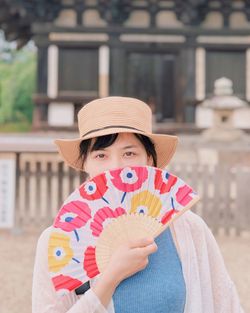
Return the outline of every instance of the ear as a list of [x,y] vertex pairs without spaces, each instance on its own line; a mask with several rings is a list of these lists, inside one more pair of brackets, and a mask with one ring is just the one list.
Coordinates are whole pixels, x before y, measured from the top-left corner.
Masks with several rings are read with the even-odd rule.
[[147,165],[150,166],[155,166],[153,164],[153,160],[152,156],[148,156],[147,159]]

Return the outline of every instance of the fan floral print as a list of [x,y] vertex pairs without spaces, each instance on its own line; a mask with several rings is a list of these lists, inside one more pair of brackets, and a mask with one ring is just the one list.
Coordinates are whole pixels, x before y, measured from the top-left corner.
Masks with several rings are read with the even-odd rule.
[[129,167],[117,169],[105,172],[84,183],[78,188],[67,198],[56,217],[54,221],[49,240],[48,249],[48,265],[51,278],[54,286],[58,294],[62,295],[74,290],[100,273],[96,260],[96,246],[98,238],[102,236],[104,229],[116,219],[124,215],[145,215],[157,220],[161,224],[165,224],[170,223],[174,216],[181,213],[182,211],[197,195],[184,181],[168,172],[169,171],[147,166]]

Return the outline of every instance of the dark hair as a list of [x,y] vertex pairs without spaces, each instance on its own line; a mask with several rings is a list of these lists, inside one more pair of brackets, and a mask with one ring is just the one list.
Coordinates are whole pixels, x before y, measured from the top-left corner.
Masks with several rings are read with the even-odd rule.
[[[151,156],[153,160],[153,165],[157,167],[157,156],[154,144],[150,138],[144,135],[134,133],[137,139],[141,142],[144,147],[146,152],[149,157]],[[111,146],[116,140],[118,136],[118,133],[114,133],[116,134],[111,134],[97,137],[97,138],[91,149],[91,151],[93,151],[105,148]],[[90,148],[92,139],[86,139],[88,140],[84,140],[80,143],[79,150],[79,157],[82,161],[82,169],[85,161]]]

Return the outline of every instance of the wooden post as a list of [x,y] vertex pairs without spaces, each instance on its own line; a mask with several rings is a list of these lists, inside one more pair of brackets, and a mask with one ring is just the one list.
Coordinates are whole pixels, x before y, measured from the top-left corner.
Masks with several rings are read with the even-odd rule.
[[53,172],[52,174],[52,164],[53,163],[49,162],[47,164],[46,176],[47,188],[46,211],[46,219],[50,224],[52,216],[51,211],[52,213],[51,200],[52,195],[51,188],[52,184],[51,184]]
[[63,201],[63,179],[64,173],[63,166],[63,162],[59,162],[58,165],[58,210],[61,206]]
[[21,233],[22,231],[21,223],[20,210],[20,188],[19,190],[20,184],[20,177],[21,173],[20,168],[20,153],[18,152],[16,153],[15,154],[16,166],[15,171],[16,169],[15,180],[15,196],[14,221],[14,228],[12,231],[13,233],[17,235]]

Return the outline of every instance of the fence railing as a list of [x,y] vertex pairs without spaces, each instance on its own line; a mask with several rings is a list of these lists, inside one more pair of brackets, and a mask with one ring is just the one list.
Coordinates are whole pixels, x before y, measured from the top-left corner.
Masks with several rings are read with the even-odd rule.
[[[250,167],[231,167],[225,164],[216,166],[196,164],[173,164],[168,168],[172,173],[180,177],[193,187],[201,197],[201,201],[191,210],[200,215],[215,233],[222,229],[227,233],[234,231],[239,234],[244,231],[250,231],[250,194],[249,190],[250,182]],[[53,153],[22,153],[17,155],[16,162],[16,186],[15,227],[21,229],[28,227],[43,228],[51,224],[64,199],[85,179],[84,175],[69,168],[60,160],[57,154]]]
[[250,185],[250,167],[246,167],[240,166],[234,167],[224,164],[213,166],[193,164],[194,165],[183,164],[179,165],[175,165],[172,170],[176,175],[181,177],[194,188],[196,189],[201,198],[201,200],[192,210],[201,216],[215,233],[219,232],[222,229],[227,234],[233,231],[238,235],[245,231],[250,231],[250,218],[249,209],[250,193],[248,189]]

